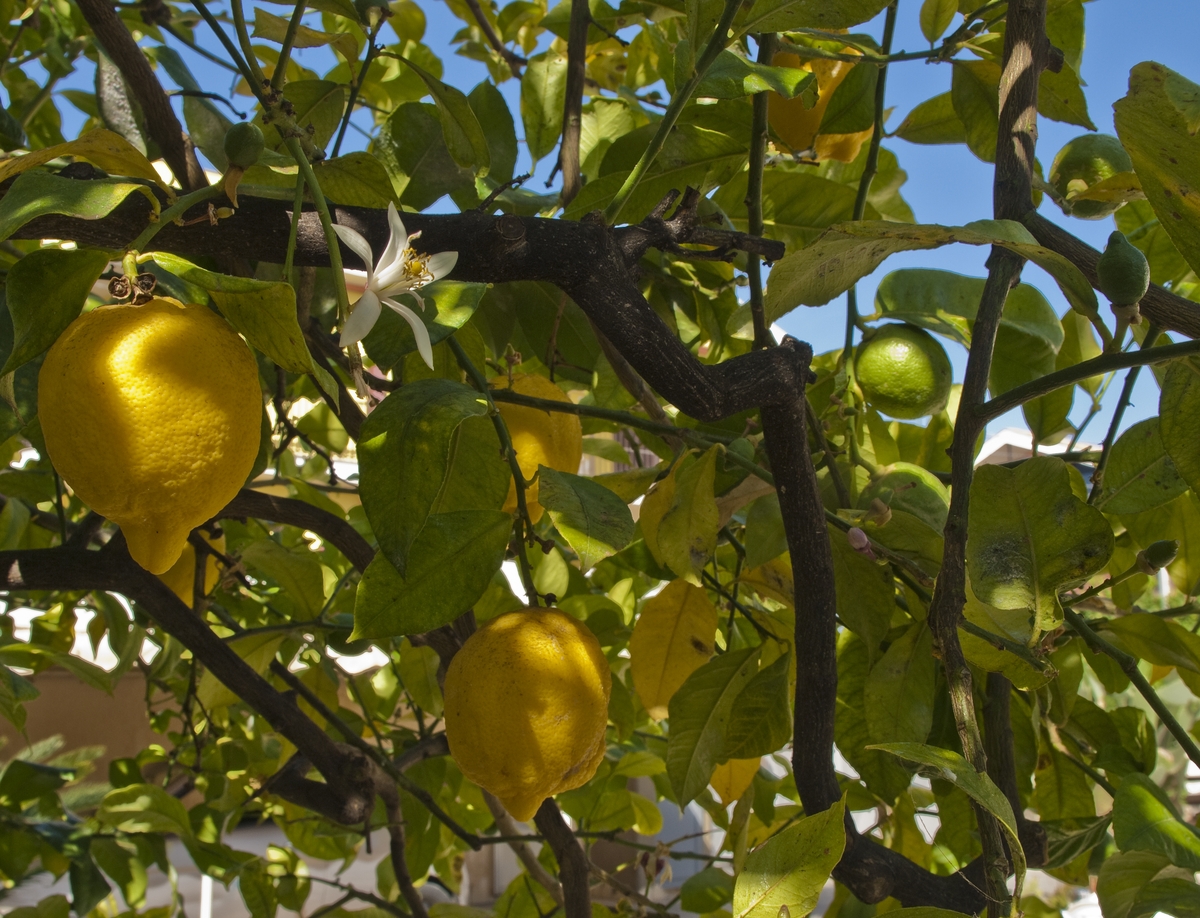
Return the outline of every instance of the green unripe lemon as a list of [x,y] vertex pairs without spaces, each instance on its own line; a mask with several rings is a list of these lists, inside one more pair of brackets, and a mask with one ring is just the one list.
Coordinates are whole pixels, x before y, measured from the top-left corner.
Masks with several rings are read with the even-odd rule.
[[[1071,193],[1078,193],[1105,179],[1122,172],[1133,171],[1132,161],[1116,136],[1106,134],[1091,133],[1075,138],[1058,151],[1053,162],[1049,182],[1064,199]],[[1063,204],[1064,213],[1084,219],[1100,219],[1113,213],[1122,205],[1117,202],[1110,202],[1082,200]]]
[[952,368],[944,349],[930,333],[915,326],[904,324],[889,324],[879,328],[860,345],[856,360],[856,375],[866,401],[882,413],[898,419],[913,419],[933,414],[943,409],[947,403],[952,383]]
[[224,151],[230,165],[246,169],[256,164],[265,147],[265,138],[260,128],[254,122],[242,122],[231,125],[224,138]]
[[1099,288],[1114,306],[1130,306],[1138,303],[1147,292],[1150,281],[1150,268],[1143,252],[1132,245],[1120,231],[1114,231],[1110,236],[1106,247],[1097,264],[1097,280]]
[[894,510],[906,512],[920,519],[938,532],[942,531],[946,522],[950,498],[949,491],[935,475],[922,467],[910,463],[898,462],[881,470],[883,475],[871,483],[860,495],[859,504],[860,509],[869,508],[873,500],[877,498]]

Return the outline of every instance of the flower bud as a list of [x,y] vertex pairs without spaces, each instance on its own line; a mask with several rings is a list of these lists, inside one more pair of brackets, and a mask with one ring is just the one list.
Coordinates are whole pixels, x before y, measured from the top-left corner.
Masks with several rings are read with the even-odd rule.
[[1139,570],[1146,575],[1153,575],[1168,565],[1176,558],[1180,546],[1178,540],[1161,540],[1153,543],[1145,549],[1139,552],[1136,559],[1136,563]]

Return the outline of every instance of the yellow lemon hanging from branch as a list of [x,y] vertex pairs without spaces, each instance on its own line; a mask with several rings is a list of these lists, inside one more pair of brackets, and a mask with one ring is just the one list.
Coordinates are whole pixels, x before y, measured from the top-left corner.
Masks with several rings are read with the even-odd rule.
[[100,307],[77,318],[50,348],[39,374],[39,416],[49,455],[57,471],[83,502],[121,527],[134,560],[154,574],[164,574],[181,557],[190,530],[212,518],[237,494],[252,469],[259,448],[262,405],[256,363],[250,349],[223,319],[206,307],[158,297],[141,306],[127,305]]

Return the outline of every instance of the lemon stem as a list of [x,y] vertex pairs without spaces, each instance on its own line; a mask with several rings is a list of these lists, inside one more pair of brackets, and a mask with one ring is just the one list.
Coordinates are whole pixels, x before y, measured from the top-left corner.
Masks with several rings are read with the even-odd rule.
[[[145,249],[160,231],[180,218],[195,205],[224,194],[224,188],[220,182],[197,190],[181,197],[172,205],[161,212],[157,220],[149,224],[145,230],[130,244],[128,251],[136,255]],[[130,276],[137,274],[135,269]],[[126,273],[130,273],[127,266]]]
[[335,294],[337,298],[339,324],[344,324],[350,316],[350,308],[345,281],[342,259],[337,236],[333,229],[333,223],[328,205],[312,167],[305,155],[299,141],[294,137],[288,137],[287,142],[288,150],[296,162],[302,177],[310,192],[324,232],[330,259],[330,266],[333,274]]

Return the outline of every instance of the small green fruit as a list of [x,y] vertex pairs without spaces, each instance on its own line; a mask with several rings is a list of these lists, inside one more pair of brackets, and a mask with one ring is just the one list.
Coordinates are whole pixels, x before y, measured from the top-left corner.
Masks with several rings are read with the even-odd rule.
[[878,499],[895,511],[902,511],[920,519],[939,533],[944,529],[947,519],[950,496],[948,490],[937,477],[927,470],[917,465],[904,462],[898,462],[882,470],[882,476],[870,483],[860,494],[858,504],[860,508],[870,508],[873,500]]
[[1115,307],[1131,306],[1139,302],[1146,293],[1150,282],[1150,269],[1145,255],[1128,241],[1120,231],[1114,231],[1110,236],[1106,247],[1097,264],[1097,285]]
[[224,139],[224,151],[230,165],[246,169],[252,166],[257,162],[265,147],[264,135],[259,127],[251,121],[234,124],[228,129]]
[[879,411],[894,418],[909,420],[937,413],[946,406],[952,383],[952,368],[944,349],[930,333],[918,327],[906,324],[889,324],[870,331],[857,352],[855,371],[859,385],[867,402]]
[[[1070,194],[1085,191],[1093,185],[1118,173],[1132,171],[1134,165],[1117,137],[1106,134],[1092,133],[1083,135],[1067,143],[1056,155],[1051,168],[1049,182],[1063,199]],[[1062,209],[1069,215],[1084,219],[1101,219],[1120,209],[1121,203],[1085,200],[1070,202],[1063,200]]]

